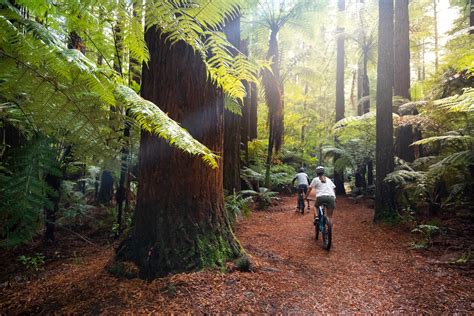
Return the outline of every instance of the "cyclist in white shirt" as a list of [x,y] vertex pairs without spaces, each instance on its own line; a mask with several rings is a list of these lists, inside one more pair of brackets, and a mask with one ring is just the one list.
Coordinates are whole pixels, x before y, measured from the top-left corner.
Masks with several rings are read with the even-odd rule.
[[309,179],[308,175],[304,172],[305,170],[302,166],[299,170],[299,172],[297,173],[292,181],[292,185],[293,187],[296,180],[297,182],[298,194],[306,194],[308,190],[309,180]]
[[335,192],[335,186],[333,182],[328,178],[324,176],[324,167],[318,166],[316,169],[317,176],[312,180],[308,191],[306,195],[306,199],[308,197],[314,187],[316,194],[316,207],[326,203],[328,213],[327,215],[331,220],[335,206],[335,201],[336,197]]

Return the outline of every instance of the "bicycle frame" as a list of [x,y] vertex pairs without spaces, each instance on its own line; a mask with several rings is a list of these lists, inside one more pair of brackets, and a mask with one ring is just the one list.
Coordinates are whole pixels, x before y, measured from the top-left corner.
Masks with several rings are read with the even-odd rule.
[[[315,217],[314,226],[315,224],[315,239],[317,239],[320,232],[323,237],[323,248],[329,251],[331,245],[332,225],[330,221],[326,215],[326,211],[327,205],[321,205],[316,207],[317,217]],[[307,199],[308,203],[309,208],[309,203],[310,199]],[[316,222],[316,218],[318,219]]]

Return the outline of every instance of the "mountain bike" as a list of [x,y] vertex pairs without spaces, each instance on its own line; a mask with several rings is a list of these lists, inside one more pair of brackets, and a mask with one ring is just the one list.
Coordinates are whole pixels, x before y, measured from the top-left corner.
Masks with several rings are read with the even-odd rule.
[[297,207],[300,213],[303,214],[304,214],[305,205],[304,198],[304,194],[303,190],[299,190],[298,188],[298,196]]
[[[323,248],[328,251],[330,250],[332,239],[332,224],[326,214],[327,205],[323,204],[324,205],[316,206],[317,215],[314,219],[313,224],[315,228],[315,239],[318,240],[319,238],[319,233],[321,233],[322,237],[323,244]],[[313,199],[308,199],[308,206],[310,201],[316,201]]]

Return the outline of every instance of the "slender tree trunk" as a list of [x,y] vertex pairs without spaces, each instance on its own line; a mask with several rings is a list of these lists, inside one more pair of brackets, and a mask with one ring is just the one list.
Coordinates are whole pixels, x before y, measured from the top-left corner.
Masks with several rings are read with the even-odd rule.
[[[117,260],[131,260],[139,266],[141,277],[152,278],[177,272],[193,270],[207,266],[222,265],[227,258],[237,256],[242,251],[231,230],[229,221],[224,210],[223,195],[223,165],[220,161],[218,168],[212,169],[204,164],[199,157],[194,157],[170,146],[161,139],[142,130],[140,145],[139,163],[140,177],[134,228],[118,249]],[[185,43],[179,42],[171,46],[164,35],[151,27],[145,34],[146,43],[150,51],[150,62],[143,67],[142,86],[143,97],[157,104],[172,118],[179,122],[197,139],[215,152],[223,152],[224,132],[223,122],[224,108],[223,93],[207,80],[207,74],[205,66],[198,55]]]
[[[307,108],[307,101],[308,89],[308,85],[309,84],[305,83],[304,89],[304,93],[303,110],[304,110],[303,112],[305,115]],[[300,136],[301,144],[303,145],[305,141],[306,126],[305,125],[303,121],[301,128],[301,138]]]
[[409,12],[408,8],[409,4],[409,0],[395,0],[395,13],[394,36],[394,93],[396,96],[400,96],[406,99],[410,99],[409,89],[410,87],[410,57],[409,34]]
[[[130,134],[130,122],[126,121],[123,128],[123,144],[121,150],[121,155],[120,174],[117,188],[115,196],[117,205],[117,220],[118,228],[116,232],[116,237],[121,235],[123,228],[123,212],[124,204],[127,199],[126,186],[128,171],[128,165]],[[124,62],[123,55],[124,57],[121,21],[117,21],[114,30],[115,55],[114,60],[114,70],[123,78],[123,66]]]
[[103,204],[107,204],[111,203],[113,196],[113,187],[114,179],[111,172],[107,170],[103,170],[102,175],[101,173],[101,178],[98,197],[98,202]]
[[[251,92],[250,83],[246,81],[242,81],[246,91],[246,95],[243,101],[242,108],[241,129],[240,127],[241,135],[241,140],[242,148],[244,152],[244,159],[243,163],[247,166],[249,165],[248,150],[248,146],[250,126],[250,108]],[[248,55],[248,41],[241,41],[240,51],[245,55]]]
[[250,99],[249,120],[249,140],[252,140],[257,139],[258,135],[257,131],[258,115],[258,92],[256,83],[250,83]]
[[[224,152],[223,156],[224,162],[224,189],[231,193],[240,191],[240,161],[241,121],[241,116],[226,109],[224,111]],[[236,48],[240,48],[240,16],[237,16],[227,23],[224,30],[230,43]]]
[[352,109],[355,109],[355,104],[356,104],[354,99],[355,97],[355,93],[357,78],[357,72],[355,69],[352,73],[352,80],[351,87],[350,100]]
[[438,15],[437,4],[439,0],[433,0],[433,4],[434,22],[434,35],[435,55],[435,72],[438,72],[439,58],[439,51],[438,42],[439,38],[438,29]]
[[469,34],[474,34],[474,8],[474,0],[470,0],[470,13],[469,17],[470,23],[470,27]]
[[[344,58],[345,51],[344,50],[344,44],[345,38],[344,33],[344,29],[342,25],[338,25],[337,32],[337,51],[336,86],[336,116],[335,121],[337,122],[344,118],[344,69],[345,65]],[[334,169],[334,183],[336,186],[335,190],[337,195],[345,194],[344,181],[344,174],[343,170],[337,171],[339,170]],[[342,15],[345,9],[345,0],[338,0],[338,10],[340,15]],[[340,157],[335,154],[334,161],[335,161]],[[338,143],[337,136],[334,142]]]
[[265,186],[270,188],[270,172],[273,155],[273,150],[278,151],[282,143],[283,133],[283,109],[280,74],[279,63],[279,53],[277,37],[279,29],[276,25],[271,31],[269,46],[267,57],[272,60],[272,71],[264,70],[264,83],[266,99],[269,110],[268,112],[269,132],[269,138],[267,154],[265,180]]
[[376,185],[375,208],[375,220],[377,221],[382,219],[389,215],[393,209],[393,193],[389,186],[383,181],[387,174],[393,171],[394,166],[393,143],[392,98],[392,90],[394,77],[393,62],[393,0],[379,0],[379,26],[377,78],[377,93],[376,140]]
[[370,186],[374,185],[373,167],[373,163],[371,159],[367,164],[367,185]]
[[426,78],[426,72],[425,55],[425,42],[423,39],[422,46],[422,80],[425,80]]

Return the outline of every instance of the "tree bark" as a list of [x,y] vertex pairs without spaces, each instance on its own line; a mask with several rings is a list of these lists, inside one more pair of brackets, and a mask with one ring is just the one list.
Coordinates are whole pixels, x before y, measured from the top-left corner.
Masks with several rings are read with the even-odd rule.
[[379,0],[378,53],[377,78],[377,93],[376,98],[377,102],[376,131],[376,185],[375,208],[375,220],[378,221],[388,216],[393,211],[393,198],[391,188],[383,181],[387,174],[393,171],[394,167],[393,142],[392,94],[393,80],[394,80],[393,59],[393,0]]
[[[344,33],[344,29],[343,25],[338,25],[337,30],[337,48],[336,83],[336,112],[335,123],[344,118],[344,69],[345,65],[344,58],[344,44],[345,38]],[[338,171],[334,168],[334,183],[336,186],[335,190],[337,195],[345,194],[344,181],[344,174],[343,170]],[[342,15],[345,9],[345,0],[338,0],[338,12]],[[333,161],[335,161],[340,157],[336,154]],[[338,143],[337,137],[335,140],[336,144]]]
[[400,96],[406,99],[410,99],[409,89],[410,87],[410,57],[409,34],[409,12],[408,8],[409,4],[409,0],[396,0],[395,3],[394,45],[394,93],[396,96]]
[[264,83],[266,99],[269,110],[268,112],[269,132],[269,138],[267,154],[265,181],[265,186],[270,188],[270,171],[273,155],[273,149],[278,152],[281,146],[283,137],[283,109],[279,63],[279,52],[277,36],[279,29],[276,25],[271,31],[267,58],[272,60],[272,71],[266,70],[264,72]]
[[114,179],[111,172],[107,170],[103,170],[101,177],[99,192],[98,197],[98,202],[103,204],[107,204],[111,203],[113,196],[113,187]]
[[410,123],[406,125],[398,126],[396,130],[396,147],[395,145],[397,156],[402,159],[409,162],[413,162],[415,159],[415,155],[413,146],[409,146],[414,142],[414,134],[413,127]]
[[[251,92],[250,83],[246,81],[242,81],[246,91],[246,95],[244,98],[242,106],[242,111],[241,126],[240,128],[242,149],[244,152],[244,159],[243,164],[247,166],[249,165],[248,151],[248,147],[250,126],[250,108]],[[243,54],[248,56],[248,42],[244,40],[245,41],[241,41],[240,49]]]
[[[395,0],[395,7],[394,42],[394,94],[409,100],[410,96],[409,90],[410,86],[410,57],[409,34],[409,12],[408,8],[409,4],[409,0]],[[399,126],[396,131],[396,150],[397,156],[406,161],[412,162],[414,159],[414,148],[409,146],[413,141],[414,134],[412,125],[405,125],[403,126]]]
[[[226,109],[224,111],[224,152],[223,156],[224,162],[224,189],[231,193],[240,191],[240,153],[241,131],[241,116]],[[228,22],[224,29],[224,31],[229,41],[234,47],[239,48],[240,46],[240,16],[237,16]]]
[[256,83],[250,83],[250,99],[249,120],[249,140],[252,140],[257,139],[258,135],[257,131],[258,115],[258,92]]
[[[178,272],[194,270],[207,266],[222,265],[227,258],[237,256],[242,251],[231,230],[229,221],[224,210],[223,195],[223,165],[221,160],[217,169],[212,169],[203,163],[199,157],[195,157],[172,147],[158,137],[142,130],[140,144],[139,161],[140,179],[135,216],[135,225],[133,231],[122,243],[117,252],[117,260],[131,260],[139,266],[141,278],[152,278]],[[217,153],[223,153],[224,129],[223,123],[224,107],[223,93],[208,81],[205,65],[187,44],[179,42],[171,46],[164,35],[150,27],[144,36],[150,52],[150,62],[143,67],[142,86],[142,96],[159,105],[170,117],[179,122],[198,140]]]

